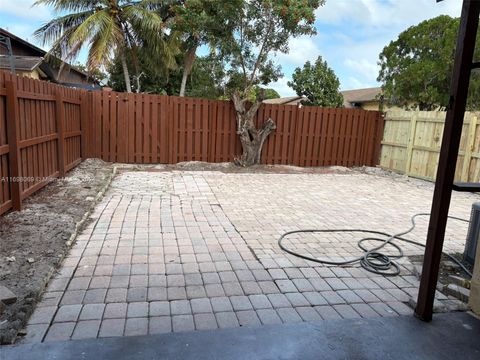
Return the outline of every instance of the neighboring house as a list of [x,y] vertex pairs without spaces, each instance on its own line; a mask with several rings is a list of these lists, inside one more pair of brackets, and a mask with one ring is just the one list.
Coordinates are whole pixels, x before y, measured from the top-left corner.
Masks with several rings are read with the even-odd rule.
[[[71,66],[70,64],[64,63],[57,59],[45,60],[47,52],[34,45],[12,34],[4,29],[0,28],[0,36],[9,38],[11,43],[15,72],[20,75],[52,82],[71,87],[98,90],[102,87],[85,73]],[[11,66],[11,60],[8,51],[5,46],[0,46],[0,70],[10,70]],[[63,68],[59,76],[59,70],[63,63]]]
[[304,96],[295,96],[291,97],[285,97],[273,99],[268,99],[263,101],[263,103],[270,104],[284,105],[288,105],[301,106],[301,101],[307,100],[308,99]]
[[381,95],[382,91],[380,87],[373,88],[360,89],[341,91],[344,99],[344,108],[361,108],[367,110],[380,110],[381,106]]

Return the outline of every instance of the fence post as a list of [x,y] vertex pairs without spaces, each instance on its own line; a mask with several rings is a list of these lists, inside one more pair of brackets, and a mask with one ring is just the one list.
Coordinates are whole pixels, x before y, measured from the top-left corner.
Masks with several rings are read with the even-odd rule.
[[[474,145],[475,141],[475,137],[477,122],[477,117],[473,114],[469,114],[470,120],[469,126],[468,128],[467,139],[464,157],[462,169],[461,180],[463,182],[468,182],[469,178],[469,171],[471,162],[472,152]],[[467,115],[468,113],[464,114]]]
[[380,156],[381,152],[381,144],[383,139],[384,131],[384,116],[382,112],[377,112],[377,115],[375,121],[375,128],[374,139],[372,140],[374,144],[373,157],[372,161],[371,166],[375,167],[375,166],[379,165]]
[[88,157],[87,146],[87,141],[88,127],[87,123],[88,119],[88,98],[89,92],[82,92],[81,97],[80,110],[81,132],[81,159],[83,160]]
[[9,179],[12,203],[12,207],[14,211],[20,211],[22,207],[22,197],[20,185],[20,160],[19,137],[19,118],[18,107],[17,88],[15,80],[6,82],[6,90],[7,126],[7,139],[9,147],[9,151],[8,155],[9,159]]
[[57,157],[58,163],[59,177],[63,177],[65,174],[65,161],[64,157],[65,153],[64,126],[64,110],[62,94],[60,88],[57,88],[55,94],[55,114],[57,129],[58,136],[57,143]]
[[[301,132],[299,128],[299,121],[300,117],[303,113],[302,108],[303,110],[303,107],[295,106],[295,110],[292,116],[294,123],[293,139],[295,139],[295,141],[291,142],[291,147],[292,151],[291,156],[291,161],[289,165],[299,165],[299,158],[301,137]],[[302,117],[302,121],[303,123],[303,119]]]
[[[169,137],[169,159],[168,164],[175,164],[177,159],[175,156],[175,152],[178,151],[178,145],[175,139],[175,135],[177,120],[177,101],[175,97],[168,97],[168,111],[167,120]],[[184,134],[180,135],[183,136]]]
[[405,175],[410,175],[410,171],[413,153],[414,142],[415,140],[416,126],[418,111],[415,111],[412,116],[410,122],[410,132],[407,144],[407,155],[405,171]]

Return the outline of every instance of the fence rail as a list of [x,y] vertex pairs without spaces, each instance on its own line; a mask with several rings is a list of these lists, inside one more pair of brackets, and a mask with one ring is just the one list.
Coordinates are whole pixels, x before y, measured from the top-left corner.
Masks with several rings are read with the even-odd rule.
[[[68,88],[49,83],[0,72],[0,215],[10,209],[19,210],[23,200],[46,185],[52,178],[60,177],[81,162],[83,158],[96,157],[107,161],[144,164],[159,163],[175,163],[186,161],[229,162],[242,153],[236,130],[235,112],[231,102],[205,99],[109,92],[90,92]],[[381,113],[356,109],[336,109],[265,104],[260,109],[255,120],[259,126],[270,116],[276,123],[278,128],[265,142],[262,154],[262,164],[287,164],[301,166],[318,166],[339,165],[346,166],[377,165],[383,129],[383,118]]]
[[63,175],[78,164],[81,160],[81,127],[80,123],[82,99],[84,92],[22,77],[15,76],[0,71],[0,215],[10,209],[20,210],[23,200],[46,185],[52,179]]
[[[102,158],[107,161],[135,163],[176,163],[184,161],[229,162],[241,153],[241,147],[236,131],[235,111],[231,102],[205,99],[108,92],[94,92],[88,94],[92,109],[91,120],[86,125],[87,141],[86,156]],[[377,165],[379,154],[379,145],[383,129],[382,113],[357,109],[335,109],[315,107],[301,107],[282,105],[265,104],[260,107],[256,121],[259,126],[270,116],[277,123],[277,130],[267,138],[262,154],[262,164],[285,164],[301,166],[318,166],[339,165],[346,166]]]
[[[380,167],[390,169],[414,177],[430,180],[435,180],[446,112],[403,111],[397,110],[387,112],[385,117],[384,136],[381,145]],[[459,154],[456,167],[455,181],[470,182],[480,182],[480,124],[478,120],[478,114],[467,112],[465,115]]]

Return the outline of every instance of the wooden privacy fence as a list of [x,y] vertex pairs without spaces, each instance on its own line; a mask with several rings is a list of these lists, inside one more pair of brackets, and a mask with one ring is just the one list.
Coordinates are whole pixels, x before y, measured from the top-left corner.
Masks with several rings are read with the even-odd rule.
[[[241,153],[241,146],[236,131],[235,111],[231,102],[205,99],[162,96],[143,94],[129,94],[103,91],[88,93],[89,113],[85,131],[87,141],[86,148],[86,157],[97,157],[108,161],[134,163],[176,163],[185,161],[230,162]],[[277,125],[277,129],[266,141],[262,154],[262,164],[287,164],[301,166],[318,166],[339,165],[346,166],[377,165],[383,128],[382,113],[357,109],[340,109],[264,104],[260,109],[256,120],[259,126],[270,116]]]
[[[68,88],[49,83],[0,72],[0,215],[12,208],[16,210],[21,208],[22,200],[74,167],[87,157],[96,157],[107,161],[131,163],[174,163],[186,161],[229,162],[242,153],[236,130],[235,113],[231,102],[203,99],[109,92],[90,92]],[[339,165],[346,166],[377,165],[383,128],[383,118],[381,113],[356,109],[337,109],[266,104],[260,108],[256,121],[259,126],[270,116],[276,123],[278,128],[266,141],[262,155],[262,164],[288,164],[300,166],[318,166]]]
[[12,208],[16,210],[20,210],[22,200],[49,183],[52,178],[63,176],[65,172],[76,166],[81,160],[81,105],[85,92],[71,89],[23,77],[14,76],[4,72],[0,72],[0,215]]
[[[435,180],[446,112],[404,111],[400,110],[388,111],[385,117],[384,132],[381,148],[380,166],[389,169],[414,177],[430,180]],[[480,130],[478,118],[478,114],[466,112],[465,115],[459,154],[456,167],[455,181],[470,182],[480,182]]]

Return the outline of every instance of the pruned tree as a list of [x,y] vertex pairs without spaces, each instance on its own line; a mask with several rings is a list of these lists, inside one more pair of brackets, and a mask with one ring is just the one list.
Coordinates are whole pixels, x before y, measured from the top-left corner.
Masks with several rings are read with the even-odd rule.
[[222,42],[221,47],[222,52],[228,55],[231,70],[241,75],[242,87],[233,92],[232,99],[235,108],[237,121],[237,133],[241,141],[243,154],[234,161],[241,166],[248,166],[260,163],[262,147],[269,134],[276,129],[275,122],[270,117],[258,130],[254,120],[265,96],[264,91],[259,91],[253,104],[248,104],[248,95],[252,87],[259,85],[264,85],[277,80],[281,75],[281,69],[271,59],[275,53],[287,53],[289,39],[303,35],[311,35],[315,33],[314,21],[316,8],[324,4],[324,0],[250,0],[242,1],[242,5],[237,9],[233,36]]
[[339,90],[340,86],[340,81],[334,72],[323,59],[320,55],[312,66],[310,60],[304,64],[303,68],[296,68],[292,76],[292,81],[288,81],[288,85],[295,90],[298,96],[304,96],[308,99],[301,103],[308,106],[337,107],[343,107],[343,97]]

